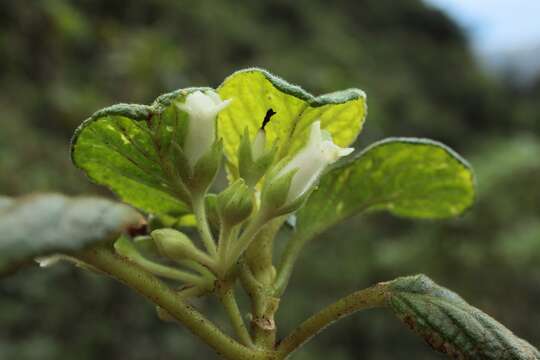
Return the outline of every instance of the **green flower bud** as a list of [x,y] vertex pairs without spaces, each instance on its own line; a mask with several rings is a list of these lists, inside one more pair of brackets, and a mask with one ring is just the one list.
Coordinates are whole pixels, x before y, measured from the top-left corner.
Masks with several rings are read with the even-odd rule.
[[171,229],[160,229],[152,232],[151,234],[160,254],[168,258],[176,260],[187,258],[189,258],[191,253],[196,249],[192,242],[184,233]]
[[251,215],[253,208],[253,192],[245,183],[243,179],[238,179],[226,189],[217,196],[217,209],[221,222],[231,226],[241,223]]
[[299,169],[294,169],[283,175],[275,176],[276,170],[270,172],[262,190],[261,207],[261,211],[265,212],[274,217],[284,213],[280,210],[287,205],[286,203],[293,178]]
[[189,185],[188,185],[192,192],[206,193],[213,182],[220,168],[223,155],[223,144],[221,139],[213,144],[209,151],[200,158],[193,169],[193,176],[189,181]]
[[193,260],[207,266],[212,263],[211,258],[205,253],[196,247],[189,238],[183,233],[173,229],[166,228],[153,231],[151,235],[155,242],[159,252],[166,257],[173,260],[181,260],[188,259]]
[[239,176],[244,179],[249,186],[253,187],[267,171],[273,162],[276,151],[276,146],[269,150],[265,150],[266,142],[266,135],[264,129],[261,128],[257,133],[253,142],[250,139],[248,129],[246,128],[242,137],[238,151],[239,167]]

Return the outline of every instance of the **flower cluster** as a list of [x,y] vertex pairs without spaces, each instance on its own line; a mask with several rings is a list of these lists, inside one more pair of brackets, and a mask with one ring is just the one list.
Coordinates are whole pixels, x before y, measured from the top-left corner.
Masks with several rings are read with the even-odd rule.
[[[229,174],[231,184],[218,194],[208,193],[221,166],[224,155],[223,145],[217,130],[219,113],[228,107],[236,99],[223,99],[213,90],[193,90],[175,102],[176,110],[188,116],[181,144],[175,142],[173,147],[172,184],[178,186],[182,200],[190,204],[205,251],[197,247],[186,234],[162,224],[155,227],[149,236],[132,242],[121,238],[115,246],[116,252],[156,275],[180,280],[202,289],[209,289],[216,279],[224,279],[231,276],[239,260],[255,240],[259,231],[278,218],[282,224],[284,216],[297,210],[303,205],[326,168],[340,158],[351,153],[354,149],[340,147],[334,143],[330,134],[322,129],[319,119],[312,122],[306,134],[305,145],[294,154],[288,156],[278,152],[277,146],[268,142],[265,127],[276,113],[273,109],[269,109],[253,139],[246,128],[236,148],[237,172]],[[197,277],[179,270],[147,259],[141,251],[144,242],[151,243],[157,255],[182,264],[189,267],[201,276]],[[266,270],[265,278],[272,278],[274,270],[271,264]]]

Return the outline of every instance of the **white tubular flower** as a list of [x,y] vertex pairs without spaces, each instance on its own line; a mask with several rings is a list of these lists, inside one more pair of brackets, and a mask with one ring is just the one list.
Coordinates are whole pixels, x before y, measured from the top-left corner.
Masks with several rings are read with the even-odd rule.
[[287,195],[286,203],[290,204],[308,191],[313,186],[327,166],[335,162],[341,157],[348,155],[355,150],[352,148],[343,148],[335,144],[328,132],[321,130],[320,125],[320,121],[316,121],[311,125],[309,139],[307,145],[295,155],[291,161],[282,169],[278,172],[278,178],[288,173],[293,170],[298,169],[294,175]]
[[185,103],[177,105],[179,109],[188,113],[189,117],[189,123],[183,150],[189,162],[190,166],[194,166],[199,159],[209,150],[216,139],[216,115],[230,104],[230,99],[223,101],[215,91],[211,90],[204,91],[197,91],[190,93],[186,98]]

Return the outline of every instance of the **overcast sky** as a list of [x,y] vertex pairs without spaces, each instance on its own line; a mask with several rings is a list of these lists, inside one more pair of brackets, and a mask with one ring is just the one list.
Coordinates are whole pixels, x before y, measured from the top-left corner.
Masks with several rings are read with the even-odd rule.
[[427,2],[441,8],[457,21],[468,33],[474,48],[483,53],[505,50],[518,49],[540,45],[540,0],[423,0]]

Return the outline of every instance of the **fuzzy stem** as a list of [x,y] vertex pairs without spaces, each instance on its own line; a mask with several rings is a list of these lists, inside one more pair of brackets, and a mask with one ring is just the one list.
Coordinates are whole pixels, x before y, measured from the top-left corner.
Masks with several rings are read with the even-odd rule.
[[245,324],[240,310],[237,303],[233,287],[229,287],[220,292],[219,296],[222,303],[228,315],[234,330],[238,338],[242,344],[249,347],[253,347],[252,339]]
[[163,309],[226,359],[237,360],[256,360],[275,359],[275,354],[270,352],[258,351],[243,346],[225,334],[199,312],[184,302],[180,296],[157,278],[123,258],[114,254],[109,249],[98,247],[86,251],[77,256],[83,261],[97,268],[132,288]]
[[222,223],[220,227],[220,235],[218,243],[217,270],[223,277],[228,269],[227,266],[227,256],[230,245],[233,241],[235,233],[231,227],[226,224]]
[[341,318],[361,310],[385,306],[385,302],[387,294],[386,285],[382,283],[369,288],[355,292],[335,302],[309,318],[299,325],[292,333],[282,340],[277,350],[280,358],[284,358],[297,349],[325,328]]
[[217,254],[217,248],[211,231],[208,222],[206,214],[206,208],[204,198],[204,194],[199,195],[193,195],[192,205],[193,209],[196,219],[197,223],[197,227],[203,243],[211,257],[215,258]]
[[226,263],[228,269],[232,266],[246,250],[257,234],[261,229],[268,221],[267,217],[264,213],[259,212],[247,226],[240,236],[230,248],[227,255],[227,259]]
[[174,268],[170,267],[157,263],[151,261],[141,256],[134,256],[132,257],[127,257],[128,261],[130,261],[136,264],[145,270],[157,276],[170,279],[184,282],[198,286],[206,286],[207,282],[204,277],[193,274]]

